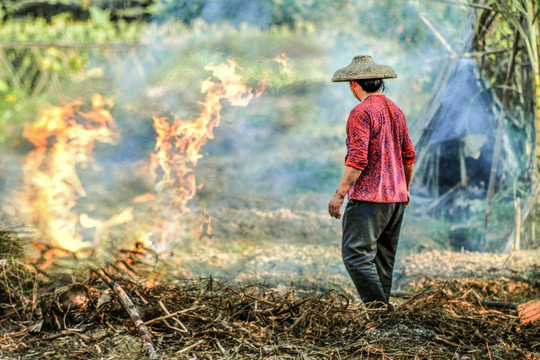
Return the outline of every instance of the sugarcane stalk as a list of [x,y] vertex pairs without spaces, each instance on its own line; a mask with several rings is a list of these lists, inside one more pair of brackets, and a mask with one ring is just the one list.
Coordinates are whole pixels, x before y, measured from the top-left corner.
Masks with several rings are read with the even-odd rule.
[[540,60],[539,56],[540,50],[540,27],[539,20],[536,16],[536,12],[540,10],[538,3],[535,8],[532,0],[527,0],[526,6],[527,6],[526,10],[528,13],[526,17],[528,26],[528,31],[530,47],[529,56],[532,69],[533,79],[534,109],[534,126],[536,137],[536,145],[535,149],[536,159],[536,168],[537,176],[540,171]]
[[119,298],[122,304],[130,316],[143,342],[143,347],[146,354],[148,356],[152,359],[162,359],[156,352],[148,329],[143,321],[131,299],[119,284],[102,269],[96,269],[92,271],[99,276],[115,293]]
[[[540,74],[537,66],[536,72],[533,76],[534,92],[534,120],[536,139],[536,170],[538,174],[540,171]],[[540,47],[540,40],[538,40],[538,47]],[[540,37],[537,38],[540,39]]]
[[485,246],[487,230],[489,223],[489,219],[491,211],[491,204],[495,187],[498,165],[500,160],[502,147],[502,136],[504,128],[504,122],[509,95],[508,89],[510,86],[515,66],[515,60],[519,45],[520,32],[516,28],[514,36],[514,43],[509,65],[507,71],[505,83],[505,87],[503,91],[503,98],[501,112],[499,116],[494,149],[487,194],[486,199],[486,207],[484,221],[484,225],[479,245],[481,249]]

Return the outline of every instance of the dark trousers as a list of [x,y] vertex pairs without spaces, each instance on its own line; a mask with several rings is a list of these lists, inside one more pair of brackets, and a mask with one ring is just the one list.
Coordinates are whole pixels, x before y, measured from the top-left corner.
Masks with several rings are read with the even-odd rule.
[[392,283],[392,276],[400,229],[405,209],[405,203],[375,203],[352,200],[347,204],[342,223],[343,228],[342,253],[344,264],[355,285],[360,296],[364,303],[378,302],[388,304]]

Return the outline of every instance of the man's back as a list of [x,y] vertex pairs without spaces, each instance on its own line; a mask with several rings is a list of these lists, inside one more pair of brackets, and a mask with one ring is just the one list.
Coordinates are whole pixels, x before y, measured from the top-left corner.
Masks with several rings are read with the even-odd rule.
[[348,197],[351,199],[381,203],[400,202],[407,202],[407,187],[404,172],[404,165],[413,164],[415,157],[415,151],[409,136],[404,114],[393,102],[381,94],[375,94],[368,97],[351,111],[347,125],[347,150],[346,165],[362,170],[362,173],[349,192]]

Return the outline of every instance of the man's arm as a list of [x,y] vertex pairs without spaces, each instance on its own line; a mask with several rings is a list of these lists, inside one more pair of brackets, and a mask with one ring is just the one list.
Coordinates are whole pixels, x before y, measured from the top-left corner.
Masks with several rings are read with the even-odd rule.
[[406,183],[408,195],[408,199],[407,204],[407,206],[410,200],[410,187],[414,171],[414,163],[409,165],[404,165],[404,170]]
[[345,195],[346,195],[357,180],[362,172],[362,170],[349,166],[345,166],[344,172],[342,178],[334,195],[330,201],[328,207],[329,212],[332,217],[339,219],[341,216],[340,209],[343,203]]

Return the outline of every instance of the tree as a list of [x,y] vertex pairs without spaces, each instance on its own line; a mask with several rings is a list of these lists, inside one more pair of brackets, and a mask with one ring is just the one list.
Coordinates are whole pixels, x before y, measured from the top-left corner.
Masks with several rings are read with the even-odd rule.
[[535,0],[488,0],[485,5],[476,5],[482,9],[478,19],[476,45],[478,51],[493,51],[495,47],[509,50],[516,39],[515,35],[519,33],[519,47],[516,67],[521,68],[515,71],[511,84],[512,89],[508,89],[505,83],[505,71],[497,72],[495,64],[505,64],[510,60],[507,53],[494,53],[482,59],[485,65],[483,69],[491,79],[494,86],[498,88],[499,94],[507,90],[515,90],[510,94],[509,107],[517,106],[522,108],[526,114],[530,112],[532,122],[530,123],[536,135],[534,155],[536,159],[529,162],[530,170],[538,173],[540,165],[540,74],[539,63],[540,41],[540,28],[539,23],[540,3]]
[[[521,108],[524,119],[532,119],[523,128],[529,128],[533,129],[535,141],[531,141],[528,161],[526,167],[528,171],[528,177],[538,177],[540,170],[540,71],[539,67],[540,31],[539,20],[540,6],[537,0],[489,0],[484,4],[470,5],[482,9],[478,19],[475,45],[476,49],[491,54],[481,60],[484,65],[483,70],[490,76],[496,95],[498,87],[501,103],[501,115],[499,119],[498,133],[488,190],[483,236],[484,240],[488,225],[491,203],[495,185],[500,146],[500,135],[505,117],[510,108]],[[516,227],[518,229],[525,220],[534,203],[540,184],[537,180],[528,194],[528,200]],[[502,57],[499,53],[493,52],[489,45],[502,45],[512,52],[508,58],[503,47]],[[514,233],[507,242],[511,244]],[[500,68],[506,68],[506,71],[499,71]],[[517,66],[522,71],[515,71]],[[517,203],[519,208],[519,195]],[[507,243],[506,250],[510,247]]]

